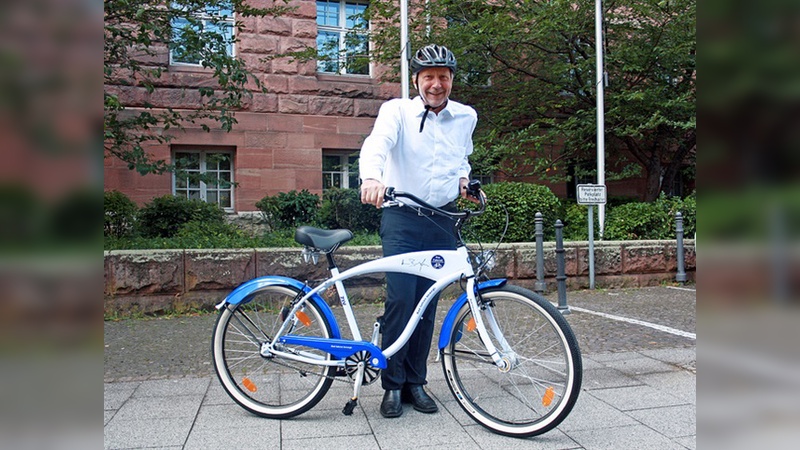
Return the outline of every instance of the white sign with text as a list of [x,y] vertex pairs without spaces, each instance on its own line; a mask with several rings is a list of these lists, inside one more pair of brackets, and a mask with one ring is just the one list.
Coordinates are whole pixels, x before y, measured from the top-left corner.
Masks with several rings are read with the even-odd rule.
[[606,185],[584,184],[579,184],[577,187],[577,203],[583,205],[597,205],[606,203]]

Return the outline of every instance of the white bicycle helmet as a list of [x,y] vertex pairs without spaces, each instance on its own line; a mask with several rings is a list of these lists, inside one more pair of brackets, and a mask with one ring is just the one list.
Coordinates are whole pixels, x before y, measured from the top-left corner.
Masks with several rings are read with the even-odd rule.
[[454,73],[456,69],[456,59],[453,53],[446,47],[434,44],[431,44],[419,49],[411,59],[410,64],[412,70],[412,74],[415,75],[423,69],[434,67],[447,67]]

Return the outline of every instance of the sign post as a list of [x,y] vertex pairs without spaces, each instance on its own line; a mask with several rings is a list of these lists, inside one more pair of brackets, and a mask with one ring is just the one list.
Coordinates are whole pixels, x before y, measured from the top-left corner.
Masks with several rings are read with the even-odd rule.
[[579,184],[577,187],[577,203],[583,205],[588,205],[588,223],[589,261],[589,273],[590,289],[595,289],[594,247],[594,213],[593,209],[595,205],[605,205],[607,194],[605,185]]

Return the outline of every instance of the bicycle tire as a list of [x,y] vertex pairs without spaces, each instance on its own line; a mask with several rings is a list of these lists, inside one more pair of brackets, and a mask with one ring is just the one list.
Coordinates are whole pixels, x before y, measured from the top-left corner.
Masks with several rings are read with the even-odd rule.
[[[297,297],[299,290],[291,285],[271,285],[254,292],[251,302],[223,307],[215,325],[212,342],[212,354],[217,375],[223,388],[234,401],[253,414],[264,417],[279,419],[293,417],[309,410],[321,400],[330,388],[335,371],[334,367],[307,364],[275,356],[262,356],[260,351],[262,344],[273,337],[282,323],[281,312]],[[331,338],[331,328],[325,316],[314,303],[308,302],[302,310],[301,320],[297,320],[291,334]],[[303,347],[302,351],[315,353],[330,360],[330,355],[318,350]]]
[[[481,297],[487,305],[482,314],[493,343],[501,353],[508,355],[513,362],[511,369],[504,373],[495,365],[478,335],[468,302],[461,306],[451,331],[449,344],[443,349],[442,363],[447,383],[458,404],[473,420],[496,433],[516,437],[529,437],[547,432],[563,421],[571,411],[578,397],[582,380],[582,362],[576,338],[565,319],[549,301],[526,289],[509,285],[481,291]],[[513,352],[504,352],[503,347],[487,320],[490,310]]]

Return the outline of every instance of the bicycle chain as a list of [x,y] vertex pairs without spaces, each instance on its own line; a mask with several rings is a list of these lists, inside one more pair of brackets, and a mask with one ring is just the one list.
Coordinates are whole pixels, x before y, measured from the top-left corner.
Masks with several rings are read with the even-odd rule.
[[[270,358],[264,358],[273,362],[278,365],[292,369],[305,374],[309,374],[310,372],[297,367],[283,361],[286,359],[280,358],[282,361],[278,361],[279,357],[274,356]],[[321,378],[325,378],[333,380],[350,384],[356,382],[345,375],[336,375],[332,376],[328,375],[324,375],[316,373],[310,373],[313,375]],[[339,367],[335,367],[338,373]]]

